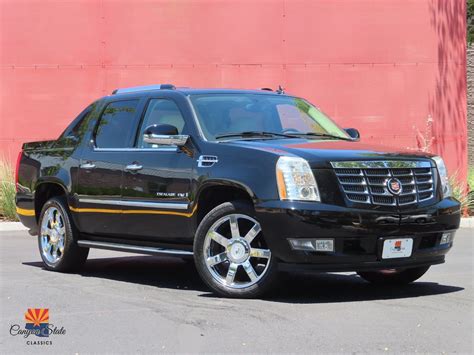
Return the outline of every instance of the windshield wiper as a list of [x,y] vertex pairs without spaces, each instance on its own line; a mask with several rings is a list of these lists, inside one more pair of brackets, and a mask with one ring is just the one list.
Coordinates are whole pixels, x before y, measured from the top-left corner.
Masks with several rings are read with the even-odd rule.
[[278,137],[293,138],[297,138],[296,135],[291,134],[286,134],[273,132],[263,131],[243,131],[245,132],[228,133],[224,134],[220,134],[215,137],[217,139],[225,138],[240,137]]
[[337,136],[329,134],[321,133],[309,132],[303,133],[295,132],[291,134],[294,136],[310,136],[328,138],[338,139],[340,140],[353,141],[353,139],[348,137],[347,138],[345,137]]

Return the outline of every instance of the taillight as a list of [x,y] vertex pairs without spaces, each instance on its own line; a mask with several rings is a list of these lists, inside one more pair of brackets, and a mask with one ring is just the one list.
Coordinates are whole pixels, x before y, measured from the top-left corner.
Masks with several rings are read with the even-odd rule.
[[24,152],[20,151],[17,157],[15,173],[15,187],[17,192],[18,192],[19,178],[19,168],[21,160],[21,158],[23,153]]

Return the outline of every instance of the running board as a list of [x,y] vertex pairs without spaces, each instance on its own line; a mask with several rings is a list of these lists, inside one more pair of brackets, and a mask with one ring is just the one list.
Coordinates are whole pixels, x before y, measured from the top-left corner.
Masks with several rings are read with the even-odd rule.
[[111,250],[125,252],[137,253],[141,254],[162,255],[187,256],[193,256],[193,251],[188,251],[175,249],[171,249],[152,247],[141,246],[124,244],[115,243],[84,240],[80,240],[76,243],[81,247],[95,248],[102,249]]

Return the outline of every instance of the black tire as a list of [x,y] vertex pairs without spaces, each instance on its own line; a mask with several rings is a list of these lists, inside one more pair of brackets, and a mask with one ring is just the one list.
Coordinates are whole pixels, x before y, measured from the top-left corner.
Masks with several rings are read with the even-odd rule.
[[[234,214],[249,216],[259,224],[255,216],[254,210],[250,204],[244,201],[233,201],[224,203],[216,207],[207,214],[201,222],[196,232],[194,243],[194,258],[196,267],[200,276],[207,286],[217,294],[221,296],[233,298],[255,298],[260,297],[267,293],[276,285],[278,270],[277,262],[272,253],[270,257],[265,259],[265,271],[260,274],[258,281],[250,286],[241,288],[234,288],[217,281],[213,276],[206,263],[205,246],[205,240],[209,230],[215,223],[224,217]],[[257,243],[264,243],[265,247],[269,250],[263,238],[263,232],[259,232],[251,244]],[[222,265],[226,263],[230,266],[231,261],[227,260]]]
[[[79,233],[73,222],[65,197],[53,197],[45,203],[41,211],[39,222],[38,247],[39,247],[40,255],[43,261],[45,268],[49,270],[61,272],[71,272],[79,270],[84,264],[87,258],[89,252],[89,248],[78,247],[77,242]],[[50,261],[43,253],[41,238],[42,238],[42,231],[43,220],[49,216],[45,215],[50,208],[56,209],[61,215],[65,230],[64,237],[64,248],[60,258],[55,262]]]
[[425,274],[431,266],[426,266],[422,267],[412,268],[400,270],[386,270],[363,272],[358,272],[359,276],[370,283],[382,285],[401,285],[408,284],[415,281]]

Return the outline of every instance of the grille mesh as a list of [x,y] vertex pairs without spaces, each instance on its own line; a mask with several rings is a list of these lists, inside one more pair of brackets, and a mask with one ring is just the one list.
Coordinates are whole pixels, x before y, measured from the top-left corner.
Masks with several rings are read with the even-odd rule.
[[[334,168],[337,177],[340,185],[348,200],[353,202],[379,205],[396,206],[408,205],[428,200],[433,198],[435,188],[433,180],[432,168],[417,167],[415,168]],[[395,178],[399,180],[402,187],[402,191],[399,195],[395,195],[390,192],[387,186],[387,181],[391,178]]]

